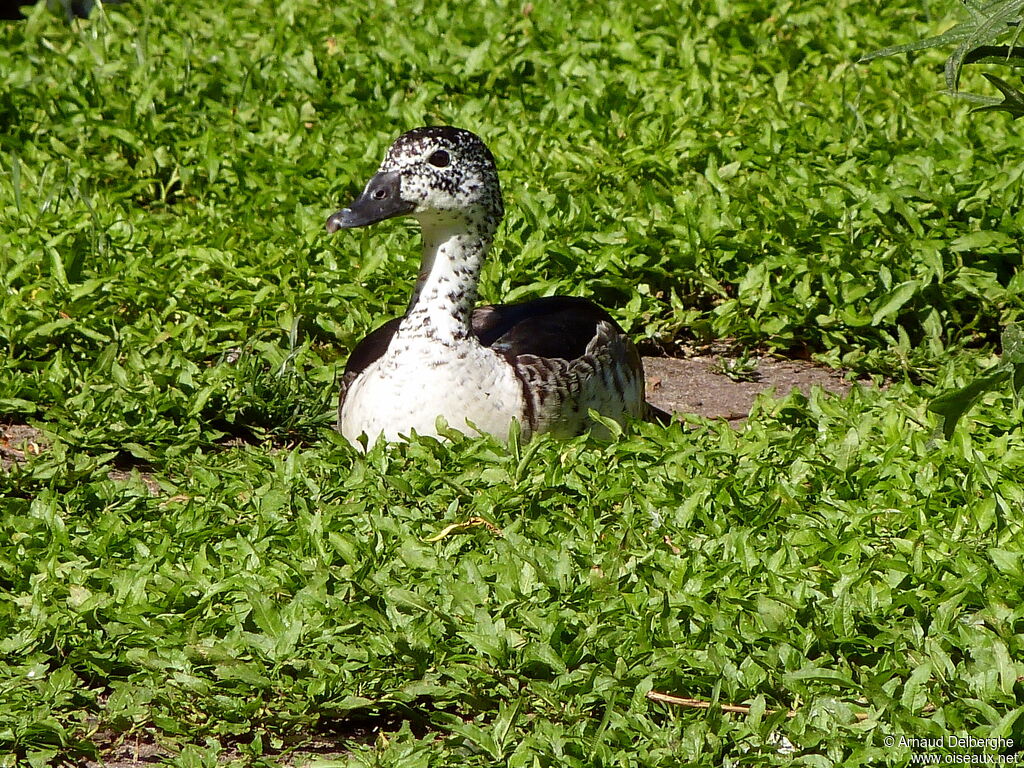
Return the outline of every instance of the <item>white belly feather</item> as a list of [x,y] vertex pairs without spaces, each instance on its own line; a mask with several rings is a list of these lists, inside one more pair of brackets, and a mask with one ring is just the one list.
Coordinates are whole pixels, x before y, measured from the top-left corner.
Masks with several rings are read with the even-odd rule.
[[439,347],[436,342],[413,339],[407,341],[396,336],[386,354],[367,367],[349,387],[340,413],[340,431],[354,445],[361,434],[366,434],[371,444],[381,436],[388,441],[397,441],[414,429],[418,434],[437,436],[437,417],[443,417],[449,427],[471,435],[479,431],[505,440],[512,419],[522,420],[525,406],[522,386],[511,366],[497,353],[473,341],[459,346],[457,355],[451,348]]

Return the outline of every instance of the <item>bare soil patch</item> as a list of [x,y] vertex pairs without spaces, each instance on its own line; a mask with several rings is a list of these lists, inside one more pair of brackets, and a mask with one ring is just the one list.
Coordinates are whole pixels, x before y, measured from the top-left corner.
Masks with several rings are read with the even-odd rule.
[[656,406],[670,413],[688,413],[710,418],[723,418],[731,422],[738,422],[747,417],[757,395],[771,390],[776,397],[784,397],[795,389],[807,395],[815,385],[839,396],[846,395],[855,384],[840,371],[799,360],[782,360],[766,356],[751,356],[749,369],[741,380],[735,380],[722,370],[728,363],[735,363],[735,357],[714,352],[686,358],[644,357],[643,361],[647,380],[647,399]]
[[6,424],[0,423],[0,468],[6,469],[14,463],[23,462],[30,455],[35,455],[43,451],[45,447],[45,442],[39,429],[25,424]]

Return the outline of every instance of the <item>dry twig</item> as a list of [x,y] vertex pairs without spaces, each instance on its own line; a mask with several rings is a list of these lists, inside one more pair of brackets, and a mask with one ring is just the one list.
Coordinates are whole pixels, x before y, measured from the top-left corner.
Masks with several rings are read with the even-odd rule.
[[426,542],[431,543],[439,541],[457,531],[462,531],[475,526],[484,526],[497,536],[502,536],[502,530],[489,521],[481,517],[472,517],[465,521],[451,524],[447,526],[438,533],[423,540]]
[[[684,707],[707,710],[717,708],[724,712],[747,714],[751,713],[751,707],[747,705],[725,704],[715,704],[706,700],[681,697],[652,690],[647,693],[647,698],[653,701]],[[863,721],[869,719],[869,714],[865,712],[857,712],[853,714],[858,721]],[[791,718],[797,716],[797,711],[791,709],[786,711],[786,716]],[[779,710],[766,710],[765,714],[773,714]]]

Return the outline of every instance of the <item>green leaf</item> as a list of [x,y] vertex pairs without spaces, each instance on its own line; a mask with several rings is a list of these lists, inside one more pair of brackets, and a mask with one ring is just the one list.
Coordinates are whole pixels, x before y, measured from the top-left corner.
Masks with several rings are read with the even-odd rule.
[[982,73],[984,77],[996,86],[1003,95],[1003,101],[974,108],[974,112],[989,111],[1005,111],[1011,114],[1014,119],[1024,116],[1024,93],[1000,78],[990,73]]
[[945,33],[913,42],[895,45],[880,49],[864,55],[858,61],[862,63],[866,63],[878,58],[904,53],[908,53],[935,47],[945,46],[954,43],[959,43],[972,37],[975,30],[973,22],[965,22],[954,27]]
[[1003,362],[1015,366],[1024,364],[1024,324],[1015,323],[1007,326],[1001,335],[1002,359]]
[[1004,366],[1000,365],[992,372],[975,379],[965,386],[954,391],[944,393],[931,401],[928,406],[928,410],[941,416],[943,433],[947,440],[951,437],[959,420],[977,401],[982,396],[990,391],[999,387],[1009,376],[1009,372]]
[[879,302],[872,315],[871,324],[875,325],[895,314],[920,290],[922,283],[918,280],[910,280],[900,284]]

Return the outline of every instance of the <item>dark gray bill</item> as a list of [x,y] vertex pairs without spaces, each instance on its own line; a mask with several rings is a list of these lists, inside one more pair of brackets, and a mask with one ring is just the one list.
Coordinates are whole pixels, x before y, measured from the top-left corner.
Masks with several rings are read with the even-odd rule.
[[367,184],[363,192],[350,206],[339,211],[330,216],[326,223],[326,228],[329,233],[334,233],[339,229],[366,226],[390,218],[412,212],[416,206],[412,203],[402,200],[400,193],[401,180],[399,172],[385,172],[374,175]]

